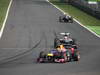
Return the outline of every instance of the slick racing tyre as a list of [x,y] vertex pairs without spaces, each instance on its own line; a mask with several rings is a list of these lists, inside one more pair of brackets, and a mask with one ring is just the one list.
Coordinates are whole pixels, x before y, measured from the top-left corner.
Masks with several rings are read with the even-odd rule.
[[62,17],[60,15],[59,19],[59,22],[62,22]]
[[70,56],[67,56],[67,62],[70,62],[71,60]]
[[68,22],[73,23],[73,20],[71,19],[68,20],[70,21]]
[[55,38],[54,41],[54,48],[56,48],[59,44],[60,46],[60,42],[59,39]]
[[74,60],[75,61],[79,61],[80,57],[80,55],[78,51],[76,53],[75,51]]
[[71,60],[71,56],[69,52],[66,53],[67,58],[67,62],[70,62]]
[[67,20],[69,20],[69,23],[73,23],[73,18],[71,17]]

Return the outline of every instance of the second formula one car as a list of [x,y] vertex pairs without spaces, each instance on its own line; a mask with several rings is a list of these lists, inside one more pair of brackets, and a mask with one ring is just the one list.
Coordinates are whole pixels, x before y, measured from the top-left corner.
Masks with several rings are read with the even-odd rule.
[[66,49],[70,47],[70,48],[75,47],[73,48],[77,49],[77,45],[76,44],[75,39],[74,39],[70,37],[70,33],[65,33],[67,32],[64,33],[60,33],[59,37],[58,34],[54,40],[54,48],[55,48],[61,44],[65,46]]

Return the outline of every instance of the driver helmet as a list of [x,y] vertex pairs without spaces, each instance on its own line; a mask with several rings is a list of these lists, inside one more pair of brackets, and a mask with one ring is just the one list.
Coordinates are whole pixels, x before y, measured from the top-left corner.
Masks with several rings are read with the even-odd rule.
[[60,48],[63,49],[65,47],[62,45],[60,45]]
[[71,18],[71,16],[69,14],[69,18]]
[[66,13],[63,14],[66,15]]
[[65,32],[65,36],[70,36],[70,33]]
[[64,40],[68,39],[67,35],[66,37],[65,35]]
[[65,12],[64,15],[65,18],[67,16]]

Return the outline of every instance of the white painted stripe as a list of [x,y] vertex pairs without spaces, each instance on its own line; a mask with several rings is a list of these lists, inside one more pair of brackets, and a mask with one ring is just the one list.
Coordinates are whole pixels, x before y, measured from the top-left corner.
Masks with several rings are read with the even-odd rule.
[[8,16],[11,5],[13,0],[10,0],[9,6],[8,6],[6,14],[2,27],[0,31],[0,37],[1,39],[5,26]]
[[[94,32],[84,25],[77,20],[75,18],[74,21],[75,21],[80,25],[89,31],[96,36],[100,38],[100,36]],[[64,11],[52,3],[48,0],[45,0],[48,2],[52,5],[59,10],[64,14],[65,13],[68,15],[70,15],[68,13],[64,12]]]

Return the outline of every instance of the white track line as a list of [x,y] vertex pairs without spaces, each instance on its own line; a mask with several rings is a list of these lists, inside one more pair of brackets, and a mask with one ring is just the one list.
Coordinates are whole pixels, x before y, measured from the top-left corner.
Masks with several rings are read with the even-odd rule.
[[11,5],[13,0],[10,0],[9,6],[8,6],[6,14],[2,27],[0,31],[0,37],[1,39],[5,26],[8,16]]
[[[92,33],[96,36],[100,38],[100,35],[98,35],[90,29],[78,21],[79,20],[74,19],[74,21],[75,21],[80,25]],[[68,13],[64,12],[64,11],[52,3],[48,0],[45,0],[48,2],[52,5],[59,10],[64,14],[65,13],[68,15],[70,15]]]

